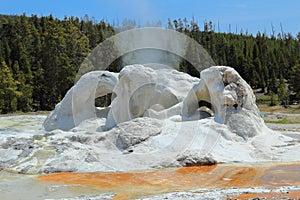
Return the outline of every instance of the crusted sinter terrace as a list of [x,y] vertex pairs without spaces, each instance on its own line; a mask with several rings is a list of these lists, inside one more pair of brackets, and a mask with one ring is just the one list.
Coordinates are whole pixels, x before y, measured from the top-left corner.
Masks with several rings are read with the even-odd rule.
[[[224,66],[214,66],[201,71],[200,79],[166,67],[157,67],[155,63],[146,65],[132,65],[124,67],[118,74],[107,71],[93,71],[82,76],[45,120],[43,124],[44,129],[32,134],[27,133],[17,134],[11,132],[0,135],[0,168],[18,172],[35,174],[68,171],[80,172],[111,171],[124,171],[186,166],[209,165],[220,162],[300,161],[300,143],[296,140],[269,129],[264,122],[255,103],[255,97],[251,88],[233,68]],[[111,105],[106,108],[95,108],[95,99],[109,93],[113,94]]]

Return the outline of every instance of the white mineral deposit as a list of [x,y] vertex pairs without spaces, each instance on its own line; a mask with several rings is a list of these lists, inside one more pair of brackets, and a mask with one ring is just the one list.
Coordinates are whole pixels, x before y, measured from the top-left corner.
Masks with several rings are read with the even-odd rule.
[[[255,103],[255,97],[250,87],[233,68],[222,66],[213,66],[202,71],[200,79],[172,69],[156,68],[152,65],[133,65],[124,67],[119,74],[106,71],[96,71],[85,74],[68,92],[64,98],[46,119],[43,115],[31,124],[43,124],[44,130],[35,125],[18,134],[18,127],[12,125],[5,134],[1,134],[0,145],[0,163],[1,168],[21,173],[29,173],[34,174],[67,171],[81,172],[141,170],[145,169],[199,165],[206,165],[221,162],[300,161],[300,146],[297,140],[270,129],[266,126]],[[114,92],[115,96],[109,108],[95,108],[95,98]],[[2,116],[1,120],[8,119]]]

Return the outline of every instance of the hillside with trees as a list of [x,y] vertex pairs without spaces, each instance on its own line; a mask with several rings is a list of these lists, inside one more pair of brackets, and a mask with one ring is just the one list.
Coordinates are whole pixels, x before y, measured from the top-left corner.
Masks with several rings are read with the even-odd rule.
[[[87,16],[81,18],[73,17],[58,19],[51,16],[38,17],[34,15],[29,17],[25,15],[15,16],[0,15],[0,113],[6,113],[20,111],[52,110],[74,83],[78,69],[83,60],[97,44],[120,31],[138,27],[134,21],[125,19],[122,25],[112,25],[103,21],[97,22]],[[177,19],[172,21],[168,19],[167,28],[175,30],[186,34],[201,44],[212,57],[217,65],[226,65],[234,67],[251,86],[255,90],[272,96],[277,95],[280,101],[300,100],[300,32],[295,36],[283,32],[277,33],[273,32],[270,36],[264,33],[258,32],[255,36],[242,31],[233,33],[221,33],[215,30],[215,25],[211,22],[204,22],[203,28],[193,20],[189,22],[185,19]],[[185,60],[180,63],[180,69],[195,76],[199,76],[198,72]],[[109,68],[113,71],[119,71],[124,64],[118,60]],[[153,24],[149,23],[148,26],[161,26],[161,21]]]
[[1,16],[0,17],[0,61],[1,65],[0,72],[0,113],[13,112],[19,110],[25,112],[35,110],[52,110],[57,103],[62,99],[67,91],[74,83],[77,71],[83,60],[94,47],[102,41],[114,34],[113,28],[109,25],[103,22],[95,23],[87,17],[81,19],[72,17],[61,20],[57,19],[52,16],[42,17],[38,17],[34,15],[30,17],[23,16]]

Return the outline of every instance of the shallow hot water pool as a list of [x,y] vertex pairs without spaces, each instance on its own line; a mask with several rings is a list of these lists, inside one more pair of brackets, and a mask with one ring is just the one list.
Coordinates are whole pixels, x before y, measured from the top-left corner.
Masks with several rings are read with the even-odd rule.
[[[300,193],[300,163],[257,163],[253,164],[247,163],[223,164],[209,166],[195,167],[190,167],[141,171],[123,172],[106,172],[78,173],[68,172],[49,174],[40,176],[15,174],[3,171],[0,172],[0,191],[1,200],[16,199],[60,199],[64,198],[83,199],[112,199],[132,199],[145,197],[177,191],[185,191],[203,189],[202,192],[212,192],[214,188],[224,189],[224,195],[231,195],[225,192],[227,188],[271,188],[278,188],[288,186],[298,186],[298,189],[291,191],[282,190],[284,193],[268,194],[278,197],[297,197]],[[261,196],[267,194],[258,194],[254,193],[252,198]],[[240,195],[245,195],[241,189]],[[247,195],[251,197],[248,191]]]

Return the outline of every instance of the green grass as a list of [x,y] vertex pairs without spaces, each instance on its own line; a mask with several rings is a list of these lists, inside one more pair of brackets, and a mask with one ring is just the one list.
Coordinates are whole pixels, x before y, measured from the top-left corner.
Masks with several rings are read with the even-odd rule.
[[[268,102],[272,100],[270,95],[263,95],[265,96],[256,97],[256,99],[257,101]],[[278,100],[278,95],[274,95],[273,97],[275,102],[276,100],[276,103],[279,99]]]
[[269,123],[280,124],[300,124],[300,118],[298,117],[296,118],[285,118],[278,120],[274,121],[276,120],[265,120],[265,123]]

